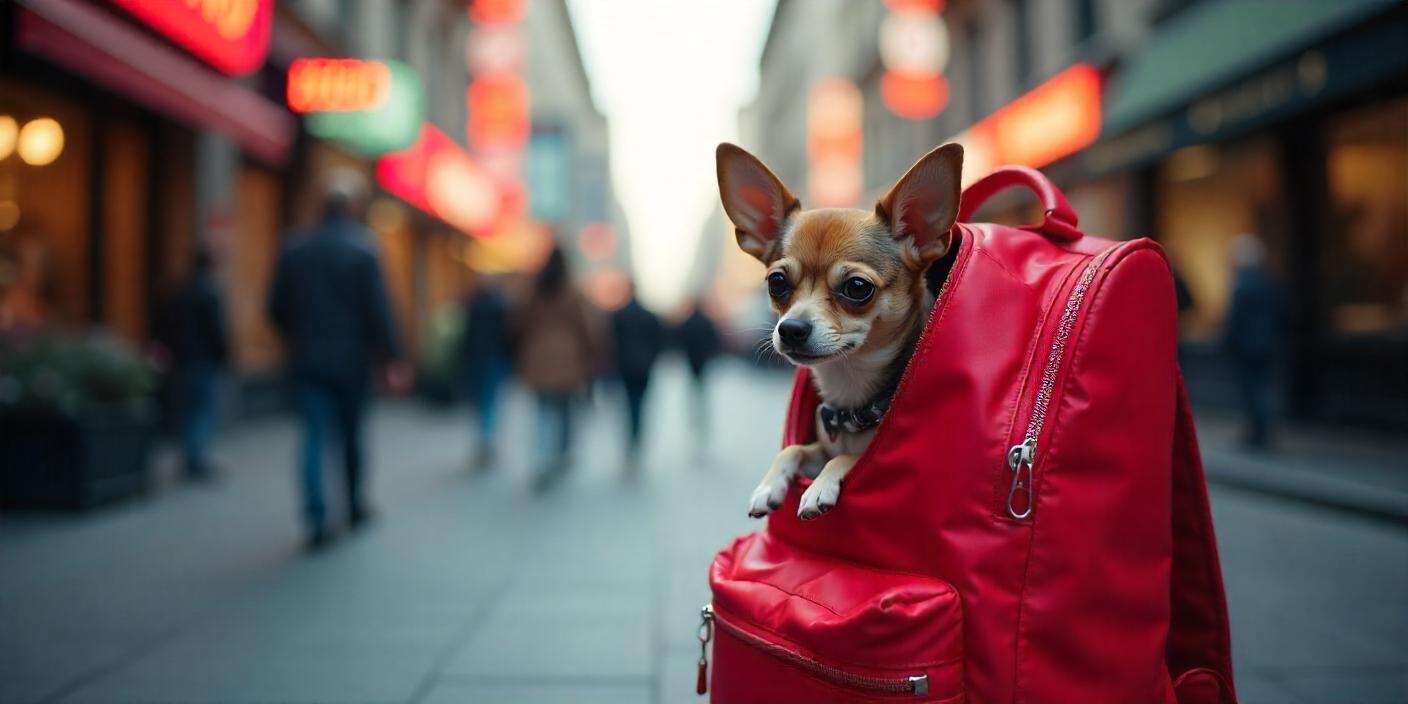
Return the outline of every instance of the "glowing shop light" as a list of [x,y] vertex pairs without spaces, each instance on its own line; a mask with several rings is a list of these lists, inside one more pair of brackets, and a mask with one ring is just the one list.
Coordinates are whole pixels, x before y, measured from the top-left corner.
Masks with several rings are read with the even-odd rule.
[[[324,139],[339,141],[364,154],[374,156],[407,148],[414,144],[419,134],[425,111],[425,89],[415,70],[398,61],[377,62],[384,67],[389,78],[383,98],[377,101],[373,95],[373,106],[355,110],[323,110],[307,114],[306,123],[311,133]],[[341,97],[316,92],[308,100],[342,102]],[[351,81],[330,80],[329,82],[346,87]],[[294,88],[290,86],[290,102],[292,106]],[[309,64],[316,71],[319,64]]]
[[62,153],[65,141],[61,125],[53,118],[43,117],[28,122],[19,131],[16,146],[16,151],[24,162],[33,166],[45,166],[56,160]]
[[17,121],[11,115],[0,115],[0,161],[8,158],[15,148],[18,135],[19,127]]

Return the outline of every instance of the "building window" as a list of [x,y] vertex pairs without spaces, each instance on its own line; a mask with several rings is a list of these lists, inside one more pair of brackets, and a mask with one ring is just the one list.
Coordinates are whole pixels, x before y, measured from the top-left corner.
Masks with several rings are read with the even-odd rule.
[[1351,112],[1330,121],[1328,130],[1327,169],[1330,205],[1324,272],[1330,334],[1344,336],[1408,332],[1408,196],[1408,109],[1408,98]]
[[1183,314],[1183,333],[1186,340],[1212,342],[1220,336],[1233,288],[1235,269],[1232,257],[1232,241],[1243,232],[1257,235],[1267,247],[1267,266],[1276,278],[1284,280],[1286,206],[1281,195],[1281,173],[1276,142],[1268,137],[1221,146],[1193,146],[1175,151],[1157,169],[1155,234],[1168,252],[1174,272],[1185,285],[1192,304]]
[[1033,72],[1033,38],[1030,25],[1030,3],[1026,0],[1011,0],[1010,8],[1015,29],[1015,41],[1016,78],[1019,92],[1025,90]]
[[1075,0],[1074,20],[1075,24],[1075,37],[1077,45],[1086,43],[1096,34],[1098,29],[1096,0]]

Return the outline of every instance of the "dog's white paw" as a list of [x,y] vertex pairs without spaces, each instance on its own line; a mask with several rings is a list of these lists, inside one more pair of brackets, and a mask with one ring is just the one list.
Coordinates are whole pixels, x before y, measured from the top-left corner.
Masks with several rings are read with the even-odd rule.
[[798,517],[803,520],[812,520],[817,518],[833,509],[838,502],[840,491],[840,482],[820,475],[812,483],[803,494],[799,502]]
[[779,479],[770,480],[765,478],[754,491],[750,499],[749,516],[755,518],[764,517],[781,506],[785,498],[788,485],[785,480]]

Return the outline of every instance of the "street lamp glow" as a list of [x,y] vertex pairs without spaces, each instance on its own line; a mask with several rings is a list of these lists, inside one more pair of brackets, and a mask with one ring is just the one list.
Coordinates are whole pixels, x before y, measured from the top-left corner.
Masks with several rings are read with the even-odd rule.
[[52,118],[45,117],[33,120],[24,125],[18,133],[17,152],[22,160],[33,166],[45,166],[57,159],[64,147],[64,135],[61,125]]

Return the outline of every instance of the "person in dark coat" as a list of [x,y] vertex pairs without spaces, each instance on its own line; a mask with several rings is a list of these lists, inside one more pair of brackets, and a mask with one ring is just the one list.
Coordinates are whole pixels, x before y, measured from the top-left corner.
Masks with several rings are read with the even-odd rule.
[[466,381],[466,391],[475,412],[477,423],[477,449],[472,464],[477,469],[485,468],[494,462],[497,413],[500,391],[511,370],[509,343],[508,309],[501,291],[481,278],[466,298],[464,304],[464,332],[460,347],[462,368]]
[[1233,292],[1224,332],[1224,346],[1238,375],[1247,427],[1246,443],[1253,448],[1263,449],[1269,446],[1272,420],[1271,400],[1273,369],[1283,342],[1284,320],[1281,290],[1264,267],[1265,247],[1255,235],[1243,234],[1233,240],[1233,256],[1236,269]]
[[708,365],[720,349],[721,343],[717,327],[711,318],[704,312],[702,299],[696,301],[692,312],[680,325],[676,332],[676,337],[690,369],[692,384],[692,400],[691,407],[696,437],[702,446],[708,440],[708,412],[706,374]]
[[305,431],[301,468],[304,509],[312,546],[317,547],[327,538],[326,513],[323,493],[322,452],[331,428],[335,428],[342,445],[348,518],[355,528],[369,516],[363,491],[364,479],[363,418],[369,391],[370,371],[376,363],[387,363],[388,381],[393,388],[407,385],[408,373],[402,362],[385,283],[370,231],[360,221],[366,186],[360,174],[348,171],[335,173],[329,181],[324,218],[312,232],[293,241],[281,254],[269,300],[269,315],[285,342],[290,370]]
[[657,316],[638,303],[633,284],[627,304],[612,314],[611,322],[613,335],[616,370],[624,387],[628,421],[628,460],[633,467],[638,458],[641,441],[643,404],[652,370],[663,344],[664,329]]
[[197,252],[190,277],[174,296],[170,307],[167,333],[176,385],[185,473],[192,479],[202,480],[211,477],[208,453],[217,420],[217,393],[220,377],[227,362],[229,346],[222,291],[213,274],[213,261],[209,251],[203,248]]

